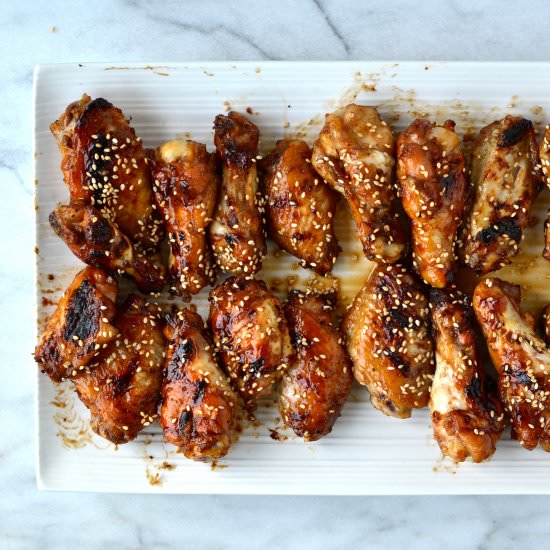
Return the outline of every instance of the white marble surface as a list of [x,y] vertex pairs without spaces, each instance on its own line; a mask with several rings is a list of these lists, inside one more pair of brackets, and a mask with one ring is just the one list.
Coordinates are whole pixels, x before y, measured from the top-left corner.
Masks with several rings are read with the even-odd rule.
[[3,193],[0,209],[1,252],[0,256],[2,327],[0,334],[3,376],[0,388],[0,414],[2,430],[0,440],[0,548],[66,548],[78,543],[81,548],[167,548],[173,546],[207,548],[279,547],[290,548],[350,547],[391,548],[541,548],[548,532],[547,513],[550,497],[341,498],[93,495],[37,492],[34,482],[34,421],[32,345],[34,270],[33,182],[31,165],[32,71],[36,63],[76,61],[164,61],[248,59],[392,59],[548,60],[550,37],[547,25],[550,6],[542,0],[526,3],[479,0],[418,2],[394,1],[276,1],[216,2],[209,0],[154,3],[145,1],[2,1],[0,44],[2,55],[0,86],[0,175]]

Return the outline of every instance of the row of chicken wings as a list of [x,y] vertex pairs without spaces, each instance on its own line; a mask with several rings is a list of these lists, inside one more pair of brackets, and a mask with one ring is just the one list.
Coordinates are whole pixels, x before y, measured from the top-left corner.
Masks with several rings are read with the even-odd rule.
[[[306,440],[314,441],[330,432],[349,394],[353,378],[368,388],[373,405],[387,415],[406,419],[414,408],[430,406],[435,436],[443,452],[457,460],[489,458],[509,416],[516,437],[526,448],[547,447],[546,424],[550,355],[531,318],[520,310],[519,289],[495,278],[478,283],[472,301],[454,286],[459,261],[483,275],[506,265],[517,254],[532,206],[550,164],[550,128],[538,152],[532,122],[511,115],[482,129],[474,147],[470,174],[452,120],[440,125],[419,118],[396,138],[375,108],[352,104],[326,116],[325,124],[312,149],[301,140],[281,140],[266,158],[259,157],[259,128],[238,112],[217,116],[214,123],[215,154],[193,141],[170,141],[154,151],[145,149],[121,111],[105,100],[84,97],[68,107],[51,128],[62,154],[62,171],[70,192],[70,204],[59,205],[49,217],[53,230],[88,267],[75,276],[41,335],[34,358],[54,382],[69,379],[91,413],[93,430],[114,443],[127,443],[158,416],[166,441],[180,447],[190,459],[225,456],[236,430],[239,404],[251,412],[259,399],[278,390],[279,407],[285,424]],[[283,304],[255,275],[261,268],[268,236],[307,267],[324,276],[332,270],[340,250],[333,228],[338,197],[347,200],[366,257],[377,264],[338,327],[334,319],[337,291],[292,291]],[[187,299],[215,282],[219,271],[231,275],[209,293],[210,314],[206,325],[192,306],[167,310],[136,294],[119,303],[117,275],[129,276],[143,293],[157,293],[167,284],[171,293]],[[498,389],[485,373],[479,325],[498,374]],[[550,220],[544,256],[550,259]],[[165,266],[162,245],[165,241],[169,252]]]

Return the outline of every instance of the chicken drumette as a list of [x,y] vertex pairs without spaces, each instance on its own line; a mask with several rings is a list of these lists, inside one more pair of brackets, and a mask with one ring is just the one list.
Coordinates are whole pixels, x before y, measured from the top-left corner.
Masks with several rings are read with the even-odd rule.
[[400,133],[397,142],[397,173],[404,209],[411,220],[413,251],[413,262],[416,270],[426,283],[434,287],[443,288],[452,280],[455,267],[455,245],[458,228],[462,220],[468,189],[465,173],[464,158],[459,139],[454,129],[455,123],[448,120],[441,126],[424,119],[416,119],[405,132]]
[[472,208],[464,227],[462,256],[465,263],[478,273],[483,274],[496,270],[509,263],[519,250],[519,246],[528,223],[530,209],[541,187],[542,175],[534,129],[530,121],[523,118],[508,116],[487,126],[480,131],[473,151],[471,179],[474,196]]
[[238,277],[231,277],[210,292],[210,313],[209,322],[221,361],[228,375],[239,392],[248,408],[254,408],[258,398],[270,393],[274,383],[280,380],[292,357],[292,347],[282,305],[278,299],[270,293],[263,281]]
[[326,115],[325,124],[313,148],[312,163],[317,172],[335,189],[345,196],[349,204],[366,257],[377,262],[394,263],[405,253],[407,238],[396,210],[396,195],[392,180],[392,173],[394,165],[394,142],[392,131],[380,117],[376,108],[351,104],[335,112]]
[[340,414],[350,391],[353,379],[351,363],[339,332],[332,324],[332,312],[337,298],[334,292],[322,294],[293,291],[285,307],[285,311],[296,356],[283,378],[279,406],[283,420],[296,434],[308,441],[314,441],[329,433]]
[[155,197],[168,234],[170,248],[169,269],[169,281],[171,293],[180,294],[195,294],[214,280],[214,267],[206,233],[214,211],[219,185],[214,156],[208,153],[204,145],[191,141],[171,141],[158,148],[153,173]]
[[330,272],[340,250],[334,233],[333,224],[337,198],[335,194],[316,173],[311,164],[311,150],[305,142],[298,140],[284,140],[278,142],[273,152],[262,162],[263,182],[266,195],[268,228],[269,234],[281,248],[300,259],[303,266],[311,268],[321,274]]
[[455,289],[431,289],[430,304],[432,312],[432,323],[436,346],[436,370],[430,394],[430,408],[434,434],[443,454],[457,461],[463,461],[470,455],[475,462],[480,462],[488,458],[494,453],[496,444],[504,427],[504,415],[503,408],[481,365],[477,349],[474,328],[474,314],[468,298]]
[[202,318],[192,309],[185,309],[168,317],[167,325],[164,332],[169,344],[165,363],[166,373],[162,389],[162,405],[160,411],[160,419],[166,441],[182,448],[186,457],[197,460],[203,459],[207,457],[218,458],[226,454],[231,444],[231,439],[237,413],[237,398],[225,375],[217,364],[213,355],[213,349],[207,336]]
[[251,276],[261,268],[262,260],[266,252],[266,247],[262,216],[264,209],[264,201],[259,192],[257,164],[259,132],[256,126],[239,113],[231,112],[227,115],[217,115],[214,124],[215,133],[214,138],[218,156],[221,160],[223,175],[219,202],[214,214],[214,220],[210,227],[210,240],[217,264],[225,272]]
[[413,408],[421,408],[428,404],[430,387],[435,369],[433,344],[430,333],[430,316],[428,303],[417,280],[402,267],[397,265],[388,265],[375,268],[364,287],[360,290],[343,321],[343,329],[349,354],[352,360],[355,379],[369,390],[372,404],[384,414],[401,418],[409,418]]

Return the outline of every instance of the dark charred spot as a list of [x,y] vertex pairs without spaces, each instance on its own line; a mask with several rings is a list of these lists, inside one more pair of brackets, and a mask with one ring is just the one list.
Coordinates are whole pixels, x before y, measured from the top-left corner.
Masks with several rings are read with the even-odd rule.
[[441,186],[444,191],[446,197],[456,186],[456,177],[453,172],[449,172],[448,174],[440,178],[439,182]]
[[476,375],[470,382],[466,388],[466,394],[468,398],[479,404],[481,402],[482,394],[482,385],[480,377]]
[[524,371],[517,371],[513,373],[514,379],[514,381],[519,384],[528,385],[533,383],[533,381],[529,375]]
[[179,342],[174,351],[168,366],[168,376],[170,380],[176,380],[184,378],[185,376],[182,370],[183,365],[192,358],[195,350],[192,341],[188,340],[187,341]]
[[261,374],[262,369],[266,361],[262,358],[260,358],[248,364],[247,370],[247,374],[248,373],[255,378],[260,376]]
[[226,233],[224,237],[225,242],[232,247],[236,246],[238,243],[238,237],[233,233]]
[[410,365],[399,353],[392,350],[386,347],[383,351],[384,355],[391,361],[392,365],[396,367],[400,373],[407,377],[410,373]]
[[100,313],[99,304],[96,298],[95,290],[88,280],[84,280],[76,291],[72,295],[68,304],[66,312],[66,322],[63,334],[63,338],[67,341],[73,341],[73,336],[75,336],[80,340],[84,341],[95,335],[98,329]]
[[109,385],[112,393],[113,399],[127,392],[132,382],[134,374],[136,370],[139,365],[139,359],[135,358],[129,363],[128,368],[125,373],[121,376],[113,376]]
[[533,129],[531,121],[522,118],[514,122],[512,126],[502,131],[498,141],[497,146],[500,148],[510,147],[516,145],[524,136],[528,132]]
[[185,410],[180,417],[178,425],[178,430],[181,435],[183,435],[185,431],[185,429],[187,425],[191,420],[192,419],[192,415],[191,411]]
[[197,386],[195,392],[193,396],[193,402],[195,405],[200,404],[204,396],[205,391],[208,384],[205,380],[202,379],[197,382]]
[[86,230],[87,235],[87,240],[90,244],[105,245],[109,244],[109,243],[113,237],[112,227],[107,219],[103,217],[98,217],[96,222],[92,223]]
[[487,244],[493,243],[499,236],[506,235],[517,243],[520,242],[522,235],[522,230],[517,224],[515,218],[505,217],[495,223],[491,224],[491,226],[481,231],[477,234],[477,240],[482,243]]
[[388,323],[384,323],[390,330],[394,328],[405,328],[409,326],[409,319],[407,315],[402,311],[397,309],[391,308],[388,312]]
[[245,118],[235,113],[230,113],[229,116],[222,115],[218,115],[215,119],[214,125],[216,146],[224,162],[229,166],[235,166],[243,169],[247,169],[252,165],[256,152],[259,133],[257,127]]

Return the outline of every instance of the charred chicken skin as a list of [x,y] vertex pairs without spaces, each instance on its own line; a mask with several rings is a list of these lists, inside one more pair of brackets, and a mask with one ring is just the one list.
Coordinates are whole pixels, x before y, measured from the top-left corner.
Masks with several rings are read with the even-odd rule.
[[[540,147],[540,160],[543,174],[546,184],[550,189],[550,125],[548,125],[545,130]],[[545,245],[543,253],[544,258],[550,261],[550,210],[547,215],[547,219],[545,223]]]
[[380,116],[376,108],[351,104],[335,112],[326,115],[325,124],[313,148],[312,163],[317,172],[335,189],[345,196],[349,204],[365,254],[368,259],[383,263],[394,263],[405,253],[407,238],[396,210],[396,195],[392,180],[395,148],[392,132]]
[[270,393],[274,383],[280,380],[288,366],[293,354],[288,328],[280,301],[270,293],[263,281],[233,276],[210,292],[210,312],[209,321],[221,362],[236,389],[238,390],[247,408],[254,409],[257,399]]
[[397,142],[397,174],[404,209],[411,221],[413,249],[413,263],[416,270],[425,282],[434,287],[443,288],[452,280],[455,269],[455,246],[458,228],[461,223],[468,191],[468,186],[465,171],[465,162],[459,139],[454,129],[455,123],[448,120],[441,126],[422,119],[416,119],[405,132],[400,133]]
[[220,197],[214,216],[214,220],[210,227],[210,240],[217,264],[223,272],[251,276],[261,268],[263,256],[267,253],[263,223],[264,201],[259,192],[257,164],[259,132],[256,126],[239,113],[231,112],[227,115],[217,115],[214,124],[214,138],[218,156],[222,166],[222,183]]
[[333,225],[337,199],[336,195],[321,179],[311,165],[311,150],[305,142],[298,140],[284,140],[278,142],[273,152],[262,162],[263,180],[267,205],[267,218],[269,234],[281,248],[300,259],[303,267],[311,268],[322,275],[331,271],[340,250],[334,232]]
[[508,264],[519,251],[519,246],[529,221],[530,209],[541,187],[542,177],[534,128],[530,121],[519,117],[506,116],[503,120],[494,122],[481,130],[474,148],[472,162],[471,179],[474,196],[472,208],[464,228],[462,257],[466,264],[481,275],[498,269]]
[[117,281],[102,270],[92,267],[88,267],[78,273],[65,292],[41,334],[33,356],[43,372],[47,373],[52,380],[57,382],[75,375],[93,360],[117,335],[118,331],[112,324],[116,312],[115,307],[118,290]]
[[436,370],[431,390],[430,408],[434,434],[443,454],[460,463],[470,456],[474,462],[480,462],[487,459],[494,453],[496,444],[504,427],[504,413],[502,405],[493,389],[488,387],[488,382],[477,352],[474,328],[474,314],[468,298],[455,289],[431,289],[430,304],[432,312],[432,323],[436,347]]
[[226,454],[231,444],[232,431],[235,424],[237,412],[237,398],[225,375],[217,364],[213,355],[213,348],[206,334],[202,318],[192,309],[184,309],[169,317],[164,333],[168,341],[168,349],[165,362],[165,377],[162,389],[162,405],[160,411],[160,419],[166,441],[181,448],[188,459],[200,460],[208,457],[219,458]]
[[485,336],[493,363],[499,374],[499,390],[501,399],[510,417],[514,434],[522,445],[529,450],[533,449],[539,444],[546,451],[550,451],[550,351],[534,331],[532,319],[520,310],[520,288],[496,278],[489,278],[479,282],[475,290],[473,301],[475,313]]
[[148,257],[136,251],[129,239],[122,233],[116,225],[101,214],[98,210],[93,207],[74,203],[70,205],[60,205],[50,214],[49,219],[50,224],[55,233],[64,241],[75,256],[88,265],[104,269],[112,273],[126,274],[134,279],[139,289],[143,292],[149,292],[160,290],[164,283],[164,268],[156,255]]
[[163,377],[164,339],[162,329],[161,313],[158,307],[147,303],[143,297],[130,296],[117,315],[114,323],[119,332],[118,336],[94,358],[94,361],[73,379],[79,397],[91,412],[91,427],[99,435],[116,444],[125,443],[135,438],[140,431],[151,423],[156,415]]
[[384,414],[400,418],[410,418],[412,409],[424,407],[428,404],[430,388],[435,368],[433,344],[430,333],[430,316],[428,303],[417,280],[402,267],[397,265],[386,265],[375,268],[364,287],[360,290],[344,318],[342,325],[348,351],[352,361],[355,379],[369,390],[372,404]]
[[149,166],[143,146],[121,111],[103,98],[92,99],[85,93],[81,99],[69,105],[59,119],[50,126],[62,155],[61,167],[71,195],[71,202],[78,202],[93,206],[105,217],[118,225],[120,229],[140,251],[157,245],[162,238],[162,226],[154,211]]
[[204,145],[191,141],[171,141],[158,148],[153,174],[156,203],[163,219],[168,236],[170,249],[169,266],[169,283],[171,292],[178,295],[195,294],[214,280],[214,270],[211,252],[208,243],[207,232],[215,207],[219,185],[214,156],[208,153]]
[[333,326],[332,313],[336,300],[335,293],[318,294],[293,291],[285,307],[285,311],[296,356],[283,378],[279,406],[284,423],[306,441],[314,441],[329,433],[340,414],[349,394],[353,379],[351,363],[338,329]]

